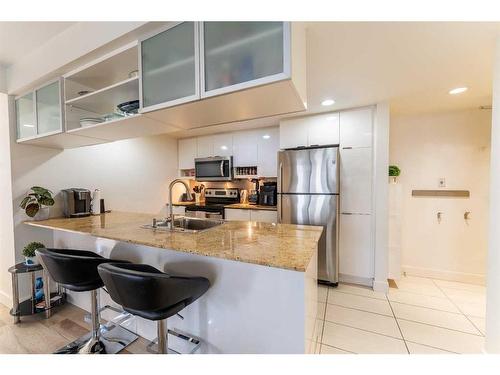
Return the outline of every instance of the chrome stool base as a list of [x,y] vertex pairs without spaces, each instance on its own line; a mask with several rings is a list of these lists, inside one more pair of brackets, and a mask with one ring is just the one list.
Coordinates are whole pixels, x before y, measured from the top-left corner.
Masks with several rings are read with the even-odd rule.
[[115,326],[109,330],[104,328],[104,325],[98,337],[92,337],[92,332],[90,332],[67,345],[57,350],[54,354],[115,354],[119,352],[136,340],[138,336],[123,327]]
[[[164,354],[193,354],[198,351],[201,345],[201,341],[197,338],[188,335],[174,330],[168,329],[168,334],[172,336],[173,340],[168,338],[167,342],[169,352]],[[148,344],[146,349],[149,353],[156,354],[160,354],[158,343],[158,338],[157,338]]]

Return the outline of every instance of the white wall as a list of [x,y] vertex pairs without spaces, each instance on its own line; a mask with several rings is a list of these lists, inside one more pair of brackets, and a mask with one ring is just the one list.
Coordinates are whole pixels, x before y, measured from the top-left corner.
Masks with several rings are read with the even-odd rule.
[[[403,190],[402,215],[402,269],[410,274],[469,282],[483,283],[486,270],[490,142],[491,110],[474,110],[423,115],[394,116],[391,120],[390,143],[390,163],[399,165],[402,171],[400,179]],[[411,189],[438,189],[438,180],[442,177],[446,179],[446,188],[470,190],[470,198],[420,198],[411,196]],[[463,217],[465,211],[471,211],[471,220],[467,223]],[[436,216],[438,211],[443,212],[442,222],[438,223]]]
[[0,91],[0,271],[0,303],[7,305],[11,305],[11,283],[10,274],[6,271],[14,262],[14,246],[13,223],[12,202],[11,179],[10,145],[9,142],[9,113],[8,96]]
[[18,144],[11,137],[12,173],[12,185],[14,212],[14,224],[16,260],[22,261],[21,249],[31,241],[37,240],[51,247],[53,239],[52,231],[30,227],[21,223],[28,218],[18,206],[24,195],[31,186],[38,185],[48,188],[56,194],[56,204],[51,210],[51,216],[62,216],[61,189],[75,187],[87,188],[91,190],[98,188],[102,190],[102,196],[105,200],[106,209],[150,213],[163,215],[166,211],[164,206],[168,200],[168,183],[177,176],[177,141],[164,135],[122,141],[106,144],[66,150],[57,150]]

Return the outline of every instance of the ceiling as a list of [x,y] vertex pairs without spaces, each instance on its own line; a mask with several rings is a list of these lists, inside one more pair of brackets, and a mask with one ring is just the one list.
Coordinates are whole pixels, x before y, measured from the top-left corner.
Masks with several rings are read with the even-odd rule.
[[[345,108],[389,100],[392,113],[409,112],[428,112],[476,107],[491,103],[493,60],[495,41],[500,29],[500,23],[432,22],[382,22],[320,23],[308,23],[308,108],[313,112],[325,110],[319,105],[324,98],[333,98],[337,104],[329,108]],[[451,88],[466,86],[470,89],[464,94],[454,96],[447,94]]]
[[25,55],[44,44],[48,40],[76,23],[74,22],[0,22],[0,66],[7,67],[13,64]]

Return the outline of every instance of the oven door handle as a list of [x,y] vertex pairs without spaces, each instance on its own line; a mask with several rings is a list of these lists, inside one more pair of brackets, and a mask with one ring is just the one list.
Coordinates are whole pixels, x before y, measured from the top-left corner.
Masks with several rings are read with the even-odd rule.
[[220,177],[224,177],[224,160],[221,160],[220,165]]

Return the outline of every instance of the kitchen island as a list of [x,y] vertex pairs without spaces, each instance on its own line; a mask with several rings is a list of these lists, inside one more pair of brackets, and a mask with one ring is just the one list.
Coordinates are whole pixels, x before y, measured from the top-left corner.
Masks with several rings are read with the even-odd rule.
[[[105,257],[129,260],[133,262],[149,264],[165,272],[180,275],[205,276],[211,281],[211,287],[205,295],[182,312],[184,321],[175,316],[169,319],[169,327],[190,333],[201,338],[204,343],[200,352],[210,353],[314,353],[317,333],[315,329],[317,302],[317,245],[322,232],[322,227],[250,222],[228,222],[203,232],[193,233],[173,232],[142,228],[144,224],[152,223],[153,215],[121,212],[114,212],[85,218],[68,219],[64,218],[30,222],[25,224],[54,230],[54,247],[91,250]],[[151,322],[136,317],[127,328],[150,340],[155,337],[155,325]],[[70,293],[69,301],[88,310],[88,296],[82,293]],[[107,294],[101,292],[101,304],[112,303]]]

